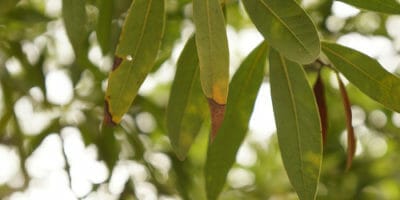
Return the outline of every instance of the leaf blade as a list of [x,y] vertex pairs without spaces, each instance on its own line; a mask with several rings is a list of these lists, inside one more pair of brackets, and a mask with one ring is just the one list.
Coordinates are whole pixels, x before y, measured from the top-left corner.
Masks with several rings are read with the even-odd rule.
[[208,100],[211,116],[211,141],[213,141],[223,121],[225,112],[225,106],[228,94],[229,74],[229,52],[223,12],[219,2],[219,0],[193,0],[193,17],[196,30],[196,41],[199,59],[200,69],[200,80],[203,91]]
[[314,61],[318,57],[320,50],[320,44],[318,35],[315,26],[304,10],[293,0],[242,0],[244,6],[248,14],[258,30],[270,44],[274,48],[286,57],[291,60],[304,64]]
[[273,106],[277,129],[278,140],[283,162],[291,183],[296,191],[301,200],[306,200],[315,199],[321,166],[322,155],[321,132],[320,121],[315,100],[310,86],[306,78],[306,75],[302,67],[298,64],[285,59],[282,55],[275,51],[271,51],[270,56],[270,73],[271,93]]
[[386,107],[400,113],[400,94],[400,79],[387,71],[375,60],[366,55],[352,49],[336,44],[324,42],[323,41],[322,46],[323,51],[334,66],[336,68],[353,84],[364,93],[373,99]]
[[205,170],[207,195],[209,200],[216,199],[224,186],[226,176],[230,168],[235,161],[235,156],[247,132],[248,124],[259,88],[261,85],[264,75],[264,68],[268,50],[266,43],[262,43],[259,47],[254,50],[243,62],[231,81],[226,114],[223,122],[213,143],[208,148]]
[[314,85],[313,90],[318,108],[319,113],[321,122],[322,134],[322,138],[323,144],[326,144],[327,139],[328,119],[327,107],[326,103],[325,92],[325,87],[322,78],[321,71],[319,71],[317,79]]
[[193,142],[197,135],[206,116],[206,102],[202,93],[199,78],[198,60],[196,47],[195,38],[191,37],[186,44],[177,62],[177,69],[170,93],[170,98],[167,109],[166,117],[168,134],[173,148],[176,154],[180,160],[184,160]]
[[223,13],[218,0],[193,0],[193,14],[196,31],[196,41],[200,65],[200,77],[203,90],[206,97],[213,100],[220,105],[226,104],[228,93],[229,71],[229,54],[227,38]]
[[384,0],[386,1],[378,0],[338,0],[357,7],[360,8],[369,10],[379,12],[390,14],[400,14],[400,4],[395,0]]
[[346,166],[346,170],[349,170],[352,164],[353,159],[355,155],[356,147],[356,140],[354,132],[354,129],[352,125],[352,114],[350,101],[347,92],[345,88],[345,86],[338,73],[336,74],[338,82],[342,100],[346,118],[347,139],[347,155]]
[[113,69],[109,76],[108,86],[106,92],[106,100],[109,106],[108,112],[111,116],[114,123],[119,123],[124,113],[126,113],[137,94],[139,88],[142,83],[154,64],[161,41],[162,36],[165,23],[165,9],[164,0],[135,0],[132,4],[122,30],[119,43],[117,47],[116,52]]

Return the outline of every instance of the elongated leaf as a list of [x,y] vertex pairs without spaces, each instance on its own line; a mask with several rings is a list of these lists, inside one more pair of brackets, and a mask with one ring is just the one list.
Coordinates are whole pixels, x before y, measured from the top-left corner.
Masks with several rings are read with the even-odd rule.
[[339,84],[339,88],[341,93],[341,96],[345,113],[346,119],[347,139],[347,155],[346,170],[349,170],[352,164],[352,161],[355,154],[356,146],[356,141],[354,131],[352,124],[352,114],[350,101],[347,92],[343,83],[338,73],[337,75],[337,79]]
[[103,53],[103,54],[107,54],[110,51],[111,47],[111,38],[112,30],[111,26],[113,17],[114,3],[114,1],[106,0],[98,0],[99,16],[97,25],[96,30],[97,37],[101,48]]
[[322,135],[323,144],[327,143],[326,142],[328,125],[328,121],[327,108],[325,96],[325,88],[321,75],[321,71],[319,71],[317,79],[314,85],[313,89],[317,104],[320,118],[321,121]]
[[207,196],[209,200],[213,200],[217,198],[224,185],[227,174],[229,170],[235,161],[236,154],[247,132],[248,124],[259,88],[263,80],[265,63],[268,49],[266,43],[262,43],[259,47],[254,50],[244,61],[237,72],[235,74],[231,82],[226,115],[221,127],[219,130],[214,142],[209,147],[207,154],[207,159],[205,169]]
[[280,52],[283,55],[289,59],[303,64],[310,63],[318,57],[320,52],[320,41],[315,26],[304,10],[293,0],[242,0],[244,6],[248,14],[255,25],[260,32],[270,44],[274,48]]
[[202,93],[199,78],[199,72],[198,61],[195,38],[191,37],[188,41],[179,58],[177,64],[177,71],[172,86],[166,116],[168,133],[173,149],[180,160],[184,160],[189,150],[201,127],[202,123],[206,116],[207,104]]
[[400,79],[387,71],[375,60],[362,53],[340,45],[324,42],[322,45],[322,49],[331,62],[350,82],[356,86],[363,92],[370,97],[388,108],[392,109],[397,112],[400,112]]
[[201,84],[204,94],[208,98],[211,115],[211,122],[212,126],[211,137],[211,141],[214,138],[223,120],[225,111],[225,106],[228,94],[229,72],[229,55],[228,46],[223,13],[218,0],[193,0],[193,14],[196,31],[196,41],[199,59],[200,69],[200,76]]
[[165,15],[164,0],[135,0],[132,4],[122,30],[119,43],[117,47],[114,61],[113,70],[109,76],[108,87],[106,93],[106,103],[109,106],[105,115],[109,115],[114,123],[119,123],[122,117],[128,110],[137,93],[140,86],[151,69],[155,61],[162,37],[165,21]]
[[400,5],[399,1],[393,0],[338,0],[354,6],[355,6],[359,8],[385,13],[392,14],[400,14]]
[[271,51],[270,56],[270,79],[272,100],[277,129],[278,140],[283,162],[290,181],[299,196],[300,200],[310,200],[315,199],[321,166],[322,156],[321,133],[320,121],[315,100],[311,89],[302,66],[286,59],[276,51]]
[[88,37],[88,31],[86,27],[87,21],[85,6],[86,0],[62,0],[62,10],[63,18],[66,30],[68,36],[78,61],[87,57],[88,48],[89,44],[87,39]]

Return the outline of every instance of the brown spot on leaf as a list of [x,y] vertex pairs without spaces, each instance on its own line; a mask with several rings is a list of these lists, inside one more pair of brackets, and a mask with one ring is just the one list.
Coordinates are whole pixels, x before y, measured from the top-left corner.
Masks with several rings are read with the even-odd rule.
[[116,57],[115,55],[114,60],[112,68],[112,71],[116,70],[120,65],[122,63],[123,59],[117,56]]
[[224,118],[226,105],[219,104],[212,99],[208,98],[208,102],[210,110],[211,116],[211,141],[212,143],[215,138],[217,133],[222,123]]
[[109,105],[107,100],[106,99],[104,106],[104,113],[103,124],[109,126],[116,126],[116,123],[112,120],[112,116],[109,110]]
[[320,71],[318,75],[318,76],[313,88],[314,93],[319,112],[321,123],[322,140],[324,145],[326,144],[327,136],[328,122],[327,109],[325,96],[325,92],[324,85],[321,75]]
[[352,115],[351,106],[347,92],[343,83],[338,73],[337,72],[337,77],[341,94],[343,104],[345,112],[346,119],[347,137],[347,155],[346,170],[347,172],[350,168],[355,154],[356,146],[356,140],[353,126],[352,125]]

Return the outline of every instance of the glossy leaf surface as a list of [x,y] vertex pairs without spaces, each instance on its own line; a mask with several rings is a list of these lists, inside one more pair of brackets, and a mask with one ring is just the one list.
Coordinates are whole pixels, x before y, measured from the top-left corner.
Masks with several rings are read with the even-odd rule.
[[267,54],[268,46],[263,42],[259,47],[254,50],[244,61],[237,72],[235,74],[230,84],[230,90],[225,118],[213,143],[209,147],[207,154],[207,158],[205,170],[207,195],[210,200],[216,199],[223,188],[227,174],[229,170],[235,161],[236,154],[247,132],[248,125],[258,91],[261,85],[264,75],[264,70]]
[[180,160],[184,160],[189,150],[201,127],[202,123],[206,117],[207,111],[207,104],[201,89],[199,78],[199,73],[198,60],[195,40],[192,36],[188,41],[179,58],[177,64],[177,69],[174,80],[172,84],[166,117],[168,134],[173,148],[176,154]]
[[320,120],[312,90],[309,84],[302,66],[286,59],[276,51],[271,51],[270,56],[270,79],[272,100],[277,129],[278,140],[283,162],[290,181],[301,200],[308,200],[315,199],[318,185],[322,158],[321,131]]
[[248,14],[255,25],[260,32],[273,48],[279,51],[283,55],[289,59],[303,64],[312,62],[319,56],[320,50],[320,41],[314,24],[304,10],[293,0],[242,0],[243,3]]
[[364,93],[370,97],[388,108],[392,109],[395,111],[400,112],[400,79],[394,75],[388,72],[375,60],[366,55],[352,49],[336,44],[324,42],[322,44],[322,48],[324,52],[336,69],[338,69],[349,81],[360,89]]
[[164,0],[135,0],[132,4],[122,30],[118,46],[117,46],[113,68],[109,76],[108,88],[106,92],[106,101],[108,105],[108,111],[107,115],[111,116],[113,123],[119,123],[122,117],[127,111],[136,96],[140,86],[151,69],[157,56],[161,41],[165,22]]

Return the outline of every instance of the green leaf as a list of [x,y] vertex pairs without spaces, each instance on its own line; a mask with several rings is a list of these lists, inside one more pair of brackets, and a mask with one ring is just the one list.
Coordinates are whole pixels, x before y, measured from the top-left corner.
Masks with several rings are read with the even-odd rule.
[[265,38],[269,44],[283,55],[289,59],[303,64],[310,63],[318,57],[320,52],[320,41],[314,24],[304,10],[293,0],[244,0],[242,1],[247,12],[253,22],[259,31]]
[[117,46],[113,69],[109,76],[108,87],[106,93],[106,100],[108,105],[108,109],[106,115],[110,115],[114,123],[119,123],[122,117],[128,110],[147,74],[151,71],[159,49],[163,33],[165,22],[165,9],[164,0],[135,0],[132,4],[123,26],[118,46]]
[[106,0],[98,0],[99,17],[96,29],[96,32],[99,43],[103,53],[104,54],[108,53],[110,51],[111,47],[112,21],[113,19],[114,1]]
[[176,154],[180,160],[184,160],[191,146],[199,131],[207,113],[207,105],[201,90],[199,78],[199,72],[198,61],[195,38],[191,37],[188,41],[179,58],[177,64],[177,71],[172,85],[169,102],[168,104],[166,117],[168,134],[173,148]]
[[338,0],[357,7],[360,8],[373,11],[385,13],[390,14],[400,14],[400,5],[399,1],[393,0]]
[[299,196],[300,200],[308,200],[315,199],[318,185],[320,172],[321,168],[322,154],[321,129],[319,116],[314,96],[302,66],[286,59],[276,51],[271,51],[270,56],[270,78],[272,102],[276,121],[278,140],[283,162],[290,181]]
[[213,200],[217,198],[224,185],[227,174],[229,170],[235,161],[236,154],[247,132],[248,126],[248,122],[252,113],[256,97],[264,76],[264,70],[268,48],[266,43],[263,43],[253,51],[243,62],[231,81],[226,114],[223,122],[213,143],[209,146],[205,169],[207,195],[209,200]]
[[375,60],[366,55],[352,49],[336,44],[324,42],[323,41],[322,46],[323,51],[337,70],[338,69],[352,84],[358,87],[361,91],[370,97],[388,108],[392,109],[397,112],[400,112],[400,79],[394,75],[388,72]]
[[225,105],[226,103],[228,93],[229,73],[229,53],[223,13],[218,0],[193,0],[193,16],[196,29],[196,41],[200,66],[200,78],[203,91],[206,97],[221,105]]
[[85,7],[85,0],[62,0],[62,11],[64,23],[66,30],[68,36],[78,61],[82,56],[82,60],[87,57],[88,48],[89,44],[87,39],[88,37],[88,31],[86,26],[87,22],[86,12]]

